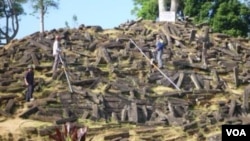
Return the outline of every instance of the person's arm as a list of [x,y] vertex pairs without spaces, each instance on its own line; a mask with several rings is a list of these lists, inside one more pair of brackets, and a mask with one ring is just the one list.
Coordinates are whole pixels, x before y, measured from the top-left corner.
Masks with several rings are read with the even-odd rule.
[[156,41],[155,46],[156,46],[152,51],[152,52],[156,52],[158,49],[158,42],[159,42],[157,38]]
[[[56,50],[58,53],[61,52],[61,49],[59,47],[57,47],[57,50]],[[59,46],[59,45],[58,45]]]
[[27,72],[24,77],[24,81],[26,86],[28,85],[27,78]]
[[156,49],[154,50],[159,51],[161,47],[161,42],[159,41],[157,41],[156,48]]
[[56,50],[58,53],[61,52],[60,45],[59,46],[59,41],[57,41],[56,44]]
[[54,41],[53,46],[53,55],[56,55],[56,41]]

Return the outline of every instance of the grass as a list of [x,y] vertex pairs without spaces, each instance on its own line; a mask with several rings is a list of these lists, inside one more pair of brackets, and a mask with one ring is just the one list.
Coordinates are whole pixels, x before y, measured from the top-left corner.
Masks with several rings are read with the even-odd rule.
[[[219,93],[214,95],[211,99],[206,99],[204,103],[190,108],[190,110],[195,110],[201,114],[206,113],[210,113],[218,110],[218,101],[227,101],[231,98],[241,96],[244,91],[245,86],[241,86],[236,89],[232,80],[232,75],[224,76],[219,76],[228,83],[228,93],[224,94]],[[97,141],[102,140],[105,135],[114,133],[118,130],[125,130],[129,129],[130,137],[131,140],[140,140],[140,137],[144,136],[144,134],[136,134],[136,129],[143,128],[132,124],[122,124],[122,127],[116,126],[118,123],[112,120],[107,123],[104,119],[96,121],[89,120],[79,118],[78,122],[91,128],[101,128],[114,123],[114,127],[110,126],[111,129],[105,129],[99,133],[98,131],[96,134],[100,134],[94,139]],[[154,127],[156,131],[149,134],[154,135],[162,134],[162,139],[167,140],[179,140],[183,137],[188,138],[189,141],[193,141],[197,138],[193,135],[189,135],[183,131],[180,127],[170,126],[169,127],[164,126]],[[48,97],[49,93],[61,91],[63,87],[68,88],[67,81],[62,82],[57,80],[53,80],[45,75],[46,72],[42,72],[36,71],[35,74],[37,78],[44,79],[45,82],[53,81],[53,83],[48,83],[48,85],[43,85],[40,92],[35,92],[35,96],[39,97]],[[129,33],[134,34],[134,30],[122,31],[110,29],[111,30],[105,30],[97,34],[94,31],[88,30],[88,32],[97,38],[102,38],[107,35],[109,35],[110,39],[116,39],[120,33],[129,34]],[[151,35],[157,33],[162,27],[151,23],[151,21],[144,21],[141,23],[136,23],[142,26],[151,31]],[[177,91],[175,89],[168,87],[161,86],[152,87],[152,90],[155,95],[162,95],[167,92]],[[51,125],[46,123],[37,121],[20,121],[21,128],[29,127],[27,126],[31,125],[35,127],[47,126]],[[211,126],[211,132],[207,133],[200,130],[198,131],[207,136],[208,136],[220,133],[220,128],[218,124]],[[119,62],[119,64],[122,68],[122,71],[135,71],[130,69],[131,65],[129,62],[129,59]],[[95,89],[91,90],[94,94],[98,94],[102,93],[107,85],[103,83],[99,83]],[[108,64],[99,64],[97,67],[104,71],[109,72],[110,70]],[[172,71],[177,70],[169,62],[165,62],[168,63],[167,69]],[[51,66],[51,62],[43,62],[40,66]],[[68,51],[66,56],[73,56],[78,54],[73,52]],[[136,83],[131,79],[127,80],[136,87]],[[1,125],[2,127],[6,119],[2,119],[2,122],[0,116]],[[138,56],[137,58],[137,52],[134,57],[137,59],[142,57]],[[204,72],[200,71],[199,73],[205,73],[209,76],[208,72]],[[111,80],[113,79],[110,75],[107,79]],[[175,52],[179,50],[178,48],[174,48]],[[50,107],[57,106],[52,104],[51,104]],[[22,83],[22,79],[19,79],[20,83]],[[94,53],[92,51],[91,57]],[[7,45],[6,48],[10,48]],[[189,50],[185,50],[186,53]],[[193,120],[199,120],[198,118]],[[12,123],[15,125],[15,123],[11,122]],[[192,69],[189,70],[193,71]]]
[[161,95],[167,92],[175,91],[173,88],[161,86],[156,86],[158,87],[153,87],[152,90],[155,94],[160,95]]

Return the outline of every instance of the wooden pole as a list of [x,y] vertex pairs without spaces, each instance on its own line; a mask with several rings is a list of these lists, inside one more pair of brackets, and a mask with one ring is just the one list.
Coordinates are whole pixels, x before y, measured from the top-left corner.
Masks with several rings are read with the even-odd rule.
[[71,93],[73,93],[73,91],[69,78],[68,74],[66,70],[66,66],[62,59],[60,54],[59,53],[59,58],[63,66],[64,71],[68,84],[69,88]]
[[[153,63],[152,65],[167,79],[177,90],[181,91],[181,90],[169,77],[165,74]],[[150,62],[150,60],[141,49],[141,48],[137,46],[135,42],[131,39],[130,38],[131,44],[132,42],[135,46],[147,60]]]

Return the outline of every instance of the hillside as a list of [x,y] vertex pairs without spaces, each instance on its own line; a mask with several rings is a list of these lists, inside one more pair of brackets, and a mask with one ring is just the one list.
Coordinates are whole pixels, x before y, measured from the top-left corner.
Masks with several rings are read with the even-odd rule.
[[[0,73],[1,77],[0,86],[0,123],[1,139],[5,140],[13,138],[21,140],[31,139],[36,140],[49,140],[47,136],[55,131],[55,128],[69,122],[88,127],[87,140],[110,140],[114,141],[163,140],[167,141],[178,140],[205,140],[216,141],[220,140],[221,124],[249,124],[249,90],[248,83],[250,76],[248,69],[250,65],[250,43],[248,39],[231,37],[218,33],[213,33],[206,25],[195,25],[185,22],[168,23],[139,20],[137,21],[129,21],[113,29],[103,29],[99,26],[88,26],[82,25],[75,29],[56,29],[46,32],[42,35],[35,33],[19,40],[15,40],[0,49],[0,58],[1,62]],[[143,56],[138,47],[150,58],[151,50],[155,45],[155,37],[159,33],[165,40],[169,40],[168,45],[163,54],[164,68],[159,71],[151,65],[147,57]],[[36,85],[34,93],[35,100],[28,103],[24,101],[24,95],[26,88],[23,81],[24,72],[29,64],[33,64],[35,68],[35,79]],[[53,61],[52,46],[56,34],[62,37],[61,43],[66,67],[61,66],[54,78],[51,71]],[[65,70],[69,76],[70,82],[66,80]],[[171,79],[176,85],[174,85],[167,79]]]

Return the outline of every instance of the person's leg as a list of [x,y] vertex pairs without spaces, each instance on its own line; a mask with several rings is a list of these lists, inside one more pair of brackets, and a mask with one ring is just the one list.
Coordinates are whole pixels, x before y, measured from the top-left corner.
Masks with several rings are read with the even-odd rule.
[[33,99],[34,86],[35,85],[31,85],[31,89],[30,98]]
[[56,56],[54,56],[54,60],[52,66],[52,70],[54,73],[55,67],[56,63],[55,65],[56,61],[55,63],[56,59]]
[[155,59],[155,57],[154,52],[150,52],[149,56],[150,60],[150,64],[152,65]]
[[157,51],[153,52],[153,57],[156,62],[157,58]]
[[61,65],[64,65],[62,66],[67,67],[66,58],[65,60],[65,55],[61,56],[63,55],[57,55],[59,56],[58,63],[58,64],[61,63]]
[[59,56],[57,55],[56,54],[54,60],[52,70],[54,73],[57,69],[58,64],[60,60],[59,61]]
[[28,102],[29,102],[29,98],[28,97],[29,94],[28,91],[29,93],[28,89],[29,89],[27,85],[27,89],[25,93],[25,101]]
[[157,52],[157,57],[158,67],[161,68],[163,67],[162,62],[162,50],[158,51]]
[[32,96],[32,90],[33,92],[32,87],[32,85],[29,85],[26,93],[26,102],[29,102],[32,97],[31,94]]

